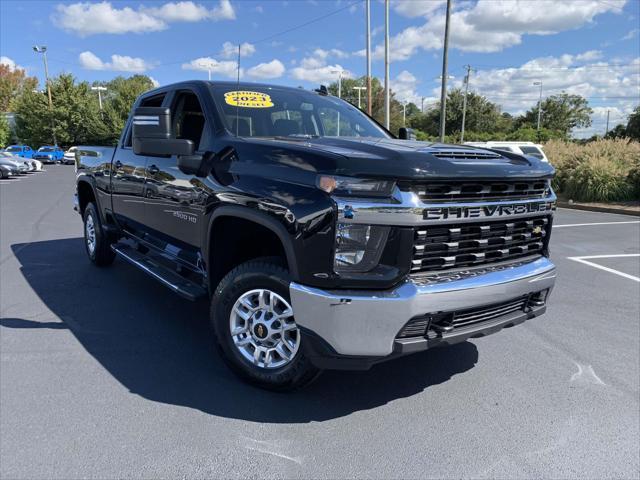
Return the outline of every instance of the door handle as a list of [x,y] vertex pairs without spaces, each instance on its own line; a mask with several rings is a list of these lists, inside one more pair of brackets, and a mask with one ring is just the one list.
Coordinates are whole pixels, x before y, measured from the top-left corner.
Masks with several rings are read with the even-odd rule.
[[150,166],[149,166],[147,170],[149,174],[154,175],[158,173],[160,171],[158,167],[154,164]]
[[115,168],[117,169],[121,169],[123,165],[118,159],[114,164]]

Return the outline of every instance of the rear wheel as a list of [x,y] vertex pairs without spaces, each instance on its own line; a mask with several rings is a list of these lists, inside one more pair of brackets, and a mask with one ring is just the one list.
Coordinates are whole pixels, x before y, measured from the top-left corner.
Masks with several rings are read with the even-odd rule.
[[223,357],[229,366],[244,379],[263,388],[274,390],[289,390],[302,387],[314,380],[320,372],[309,362],[301,348],[302,335],[295,321],[294,313],[289,296],[290,279],[287,271],[273,259],[267,258],[247,262],[235,268],[219,283],[212,300],[211,321]]
[[107,266],[113,263],[116,253],[111,250],[108,238],[102,227],[100,220],[95,204],[90,203],[85,207],[84,216],[84,238],[86,251],[89,258],[96,266]]

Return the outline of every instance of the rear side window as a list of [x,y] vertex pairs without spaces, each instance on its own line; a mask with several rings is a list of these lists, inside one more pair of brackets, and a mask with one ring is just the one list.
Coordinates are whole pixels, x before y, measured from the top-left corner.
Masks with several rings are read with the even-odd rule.
[[521,146],[520,148],[521,150],[524,154],[533,156],[540,159],[543,159],[544,157],[540,149],[534,146]]
[[494,146],[496,147],[491,147],[495,150],[510,152],[514,152],[514,151],[511,147],[505,146]]

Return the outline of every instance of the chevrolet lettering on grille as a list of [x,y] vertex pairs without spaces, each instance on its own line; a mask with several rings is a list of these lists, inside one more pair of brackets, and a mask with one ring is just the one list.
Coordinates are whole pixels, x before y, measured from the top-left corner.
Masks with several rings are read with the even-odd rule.
[[442,220],[453,219],[476,218],[495,218],[516,215],[520,215],[549,212],[555,209],[555,202],[537,202],[533,203],[509,204],[475,206],[453,207],[437,207],[424,209],[423,218],[426,220]]

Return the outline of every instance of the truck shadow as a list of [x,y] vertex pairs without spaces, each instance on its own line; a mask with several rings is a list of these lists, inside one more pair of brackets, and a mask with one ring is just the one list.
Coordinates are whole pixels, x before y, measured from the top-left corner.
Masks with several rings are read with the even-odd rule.
[[208,328],[208,306],[206,302],[194,303],[183,300],[136,269],[119,261],[112,268],[98,269],[86,260],[82,238],[73,238],[12,245],[12,249],[30,286],[46,305],[63,323],[51,322],[43,323],[28,319],[14,318],[0,319],[0,327],[11,329],[35,328],[56,329],[67,328],[96,360],[127,389],[149,400],[194,408],[213,415],[259,422],[300,423],[338,418],[357,411],[371,409],[397,399],[414,395],[474,367],[478,358],[477,348],[469,342],[421,353],[382,364],[366,372],[327,371],[309,388],[290,394],[278,394],[264,391],[245,384],[228,370],[217,352]]

